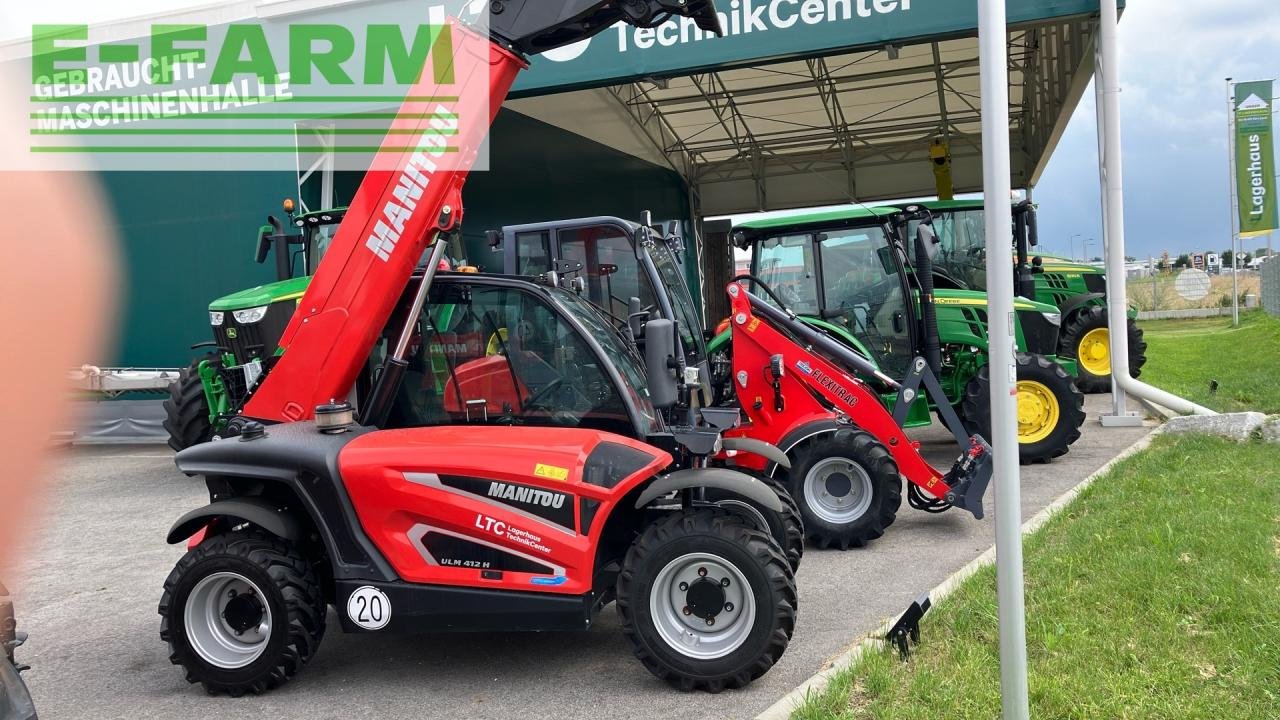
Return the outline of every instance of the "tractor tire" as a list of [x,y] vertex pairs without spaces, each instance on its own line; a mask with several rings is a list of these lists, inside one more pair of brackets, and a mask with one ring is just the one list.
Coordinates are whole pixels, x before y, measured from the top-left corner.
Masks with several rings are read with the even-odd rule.
[[783,550],[793,573],[798,571],[804,551],[804,524],[797,504],[782,482],[760,472],[728,464],[729,468],[752,476],[773,490],[783,506],[782,513],[775,512],[749,499],[731,492],[714,488],[706,488],[704,498],[707,502],[740,515],[759,526],[761,518],[767,527],[757,528],[768,532]]
[[872,435],[862,430],[842,429],[832,435],[822,436],[800,447],[794,454],[789,475],[789,489],[799,506],[807,538],[818,548],[839,547],[842,551],[852,547],[862,547],[881,536],[894,521],[901,502],[902,487],[898,467],[887,449]]
[[617,583],[617,607],[623,632],[633,647],[634,654],[653,675],[684,691],[699,690],[716,693],[726,688],[742,688],[768,671],[783,655],[793,634],[797,613],[797,589],[794,576],[781,549],[769,535],[753,528],[739,517],[714,507],[675,512],[648,526],[628,550]]
[[182,557],[166,579],[158,610],[162,618],[160,636],[170,647],[170,661],[185,668],[188,682],[201,683],[210,694],[226,693],[236,698],[246,693],[258,694],[282,685],[306,665],[316,651],[324,634],[327,607],[311,564],[287,542],[254,532],[234,532],[210,537]]
[[[1084,397],[1071,378],[1060,366],[1041,355],[1018,353],[1016,357],[1019,412],[1019,457],[1022,464],[1043,463],[1067,453],[1070,447],[1081,435],[1080,428],[1085,418]],[[967,431],[991,441],[991,417],[989,365],[984,365],[966,385],[961,414]]]
[[[1107,310],[1102,306],[1091,306],[1075,314],[1062,330],[1059,342],[1059,353],[1062,357],[1076,360],[1078,371],[1075,382],[1083,393],[1102,393],[1111,391],[1111,365],[1109,359],[1109,336]],[[1146,361],[1145,351],[1147,346],[1142,332],[1133,319],[1127,319],[1127,326],[1130,375],[1135,378],[1139,376]]]
[[177,381],[170,385],[169,396],[163,403],[165,417],[162,426],[168,434],[167,444],[175,451],[180,451],[197,444],[209,441],[214,433],[209,418],[209,408],[198,369],[202,361],[219,359],[213,353],[193,360],[187,368],[180,370]]

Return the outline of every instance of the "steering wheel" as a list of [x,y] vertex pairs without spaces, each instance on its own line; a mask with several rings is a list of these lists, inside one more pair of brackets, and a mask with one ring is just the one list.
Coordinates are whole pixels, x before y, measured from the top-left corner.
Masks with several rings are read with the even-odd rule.
[[560,388],[563,384],[563,378],[556,378],[547,383],[547,384],[532,394],[529,398],[524,401],[524,406],[530,406],[543,407],[540,402]]
[[508,341],[508,331],[506,327],[501,327],[495,332],[491,334],[487,341],[485,351],[486,356],[492,356],[501,354],[506,342]]

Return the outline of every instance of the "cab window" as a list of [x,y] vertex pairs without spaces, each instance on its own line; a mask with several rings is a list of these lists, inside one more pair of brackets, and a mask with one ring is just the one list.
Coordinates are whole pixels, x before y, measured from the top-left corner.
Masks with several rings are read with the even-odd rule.
[[516,269],[516,274],[525,275],[540,275],[550,270],[550,258],[549,233],[545,231],[516,232],[515,239],[517,256]]
[[432,289],[430,301],[418,321],[408,369],[394,409],[396,427],[445,424],[518,424],[594,428],[630,434],[632,424],[621,395],[589,345],[543,298],[521,289],[474,286],[445,285]]
[[[754,274],[766,284],[794,312],[817,316],[819,310],[812,239],[810,233],[779,236],[767,239],[757,245],[756,269]],[[771,304],[775,301],[765,293],[761,293]]]
[[874,355],[874,359],[894,376],[899,376],[905,371],[911,357],[907,308],[903,285],[884,229],[879,226],[835,231],[819,234],[825,304],[825,317],[844,326]]
[[625,324],[628,316],[628,302],[631,297],[639,298],[642,308],[653,309],[655,305],[655,295],[648,278],[641,271],[630,236],[624,229],[612,224],[563,229],[558,231],[561,258],[565,260],[580,262],[583,266],[582,275],[586,279],[588,300],[604,311],[620,326]]

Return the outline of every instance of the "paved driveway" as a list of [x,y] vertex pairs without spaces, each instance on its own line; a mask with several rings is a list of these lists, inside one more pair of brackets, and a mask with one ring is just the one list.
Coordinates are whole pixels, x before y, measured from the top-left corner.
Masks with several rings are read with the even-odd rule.
[[[904,507],[887,535],[864,550],[808,551],[799,574],[801,606],[797,629],[787,654],[771,672],[745,690],[714,695],[677,693],[652,677],[632,657],[610,607],[587,633],[463,634],[402,637],[340,634],[335,617],[314,663],[284,688],[260,697],[214,698],[186,682],[159,639],[156,606],[163,580],[183,549],[164,544],[163,534],[178,515],[208,500],[201,483],[178,474],[167,450],[143,447],[123,449],[82,449],[69,452],[47,493],[46,513],[8,584],[17,597],[20,626],[31,634],[19,657],[34,667],[25,674],[43,718],[302,718],[403,717],[426,718],[750,718],[807,678],[857,636],[905,608],[916,595],[940,582],[993,544],[992,492],[988,491],[988,520],[979,522],[958,511],[932,516]],[[1023,516],[1029,517],[1145,434],[1147,429],[1102,429],[1095,418],[1109,404],[1108,396],[1090,396],[1084,437],[1062,458],[1050,464],[1023,468]],[[947,464],[954,454],[944,435],[932,430],[921,435],[935,464]]]

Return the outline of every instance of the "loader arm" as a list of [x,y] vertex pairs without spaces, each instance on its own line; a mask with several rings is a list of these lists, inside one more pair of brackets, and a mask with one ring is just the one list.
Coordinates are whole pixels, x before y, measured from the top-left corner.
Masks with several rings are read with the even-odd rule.
[[[527,66],[525,57],[591,37],[618,22],[652,27],[674,14],[692,17],[703,30],[721,33],[713,0],[497,0],[484,4],[490,14],[488,38],[451,19],[447,27],[450,42],[433,52],[428,62],[449,64],[424,71],[408,93],[381,146],[281,339],[282,356],[255,388],[242,413],[247,417],[280,422],[310,419],[316,404],[347,397],[422,254],[443,233],[457,232],[462,220],[461,190],[487,132],[519,72]],[[446,134],[455,134],[447,170],[441,167]],[[435,78],[450,76],[454,82],[443,89]],[[449,104],[434,101],[443,94],[457,99]]]

